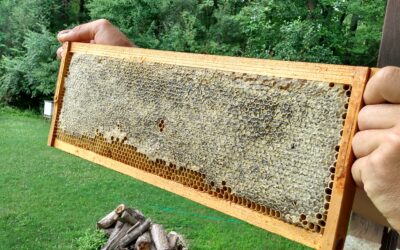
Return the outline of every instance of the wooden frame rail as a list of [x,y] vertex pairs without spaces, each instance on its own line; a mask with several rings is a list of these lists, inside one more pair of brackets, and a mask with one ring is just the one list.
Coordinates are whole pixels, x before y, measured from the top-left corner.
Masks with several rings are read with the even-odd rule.
[[[161,51],[136,48],[129,48],[77,43],[66,43],[60,68],[54,100],[55,106],[48,141],[48,145],[59,149],[148,183],[232,216],[269,231],[316,249],[341,249],[344,243],[355,190],[355,186],[351,177],[350,170],[353,160],[351,145],[351,140],[357,129],[356,119],[362,104],[362,94],[370,72],[370,68],[360,67],[293,62],[206,55]],[[187,187],[173,181],[158,176],[65,142],[57,138],[56,132],[59,115],[63,103],[64,79],[67,75],[71,58],[74,53],[97,55],[127,60],[153,62],[186,66],[281,77],[320,81],[351,85],[352,90],[337,161],[335,179],[324,233],[312,232],[300,227],[292,225],[275,218],[262,214],[226,200],[220,199]]]

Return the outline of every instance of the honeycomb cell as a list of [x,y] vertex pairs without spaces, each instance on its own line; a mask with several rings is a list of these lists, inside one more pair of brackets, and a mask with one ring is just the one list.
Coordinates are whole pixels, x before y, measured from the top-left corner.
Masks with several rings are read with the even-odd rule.
[[335,160],[338,156],[340,139],[351,93],[351,86],[332,83],[272,77],[147,62],[128,61],[90,55],[74,54],[65,81],[62,106],[57,121],[56,138],[146,171],[225,200],[236,203],[248,208],[315,231],[323,231],[320,215],[328,210],[335,170]]

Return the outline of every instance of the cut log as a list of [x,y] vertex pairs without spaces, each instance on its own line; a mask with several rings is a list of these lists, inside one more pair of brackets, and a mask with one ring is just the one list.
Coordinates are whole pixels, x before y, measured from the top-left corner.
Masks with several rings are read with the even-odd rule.
[[115,238],[116,234],[121,230],[124,225],[124,223],[117,221],[116,225],[109,238],[105,245],[102,248],[102,250],[105,249],[107,249],[109,244],[111,244],[112,239]]
[[152,240],[151,242],[151,237],[149,232],[146,232],[141,235],[141,237],[140,235],[136,241],[134,250],[151,250]]
[[129,210],[124,210],[126,211],[123,211],[121,215],[118,219],[119,221],[130,224],[131,226],[136,224],[138,221],[131,213]]
[[167,236],[169,244],[171,250],[182,250],[187,249],[183,236],[180,235],[173,231],[171,231]]
[[174,232],[169,232],[167,236],[169,245],[171,250],[173,250],[177,249],[178,237],[176,233]]
[[115,210],[115,212],[119,215],[121,215],[127,208],[125,204],[120,204]]
[[124,237],[131,226],[131,225],[127,223],[123,223],[119,221],[118,221],[114,230],[112,234],[106,244],[102,249],[103,250],[111,250],[118,249],[120,240]]
[[132,214],[136,220],[144,221],[145,219],[145,217],[142,212],[136,209],[134,209]]
[[106,237],[110,237],[113,232],[115,228],[116,227],[109,227],[111,228],[102,229],[102,231],[108,236]]
[[142,212],[136,209],[133,209],[128,207],[125,211],[127,211],[138,221],[142,221],[142,222],[146,219]]
[[97,223],[99,228],[100,228],[106,233],[109,238],[105,245],[102,248],[102,250],[161,250],[182,250],[187,249],[182,236],[173,231],[168,234],[160,224],[152,224],[150,219],[145,218],[141,211],[128,207],[123,204],[121,204]]
[[145,219],[147,220],[145,221],[139,225],[136,225],[141,222],[139,222],[133,226],[128,230],[126,234],[120,241],[120,247],[124,248],[134,241],[141,235],[146,231],[149,229],[151,221],[149,219]]
[[167,235],[164,229],[161,225],[157,224],[153,224],[151,227],[150,231],[151,233],[151,237],[154,243],[157,250],[166,250],[170,249],[170,248],[168,240]]
[[121,230],[124,225],[124,223],[118,221],[116,224],[116,225],[112,233],[111,234],[109,239],[111,239]]
[[129,228],[129,230],[127,231],[127,235],[128,234],[142,223],[143,222],[138,221],[136,224]]
[[119,217],[119,216],[114,209],[113,211],[108,214],[103,218],[99,221],[97,223],[97,228],[101,229],[105,229],[110,227],[114,225],[118,219]]

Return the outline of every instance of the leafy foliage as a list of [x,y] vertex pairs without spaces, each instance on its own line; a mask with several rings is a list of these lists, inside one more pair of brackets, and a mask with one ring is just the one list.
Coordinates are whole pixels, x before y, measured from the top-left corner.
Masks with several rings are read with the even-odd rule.
[[84,235],[77,240],[77,249],[80,250],[96,250],[101,249],[102,246],[107,242],[107,238],[105,234],[102,231],[98,230],[87,230]]
[[40,99],[51,97],[57,68],[53,51],[56,47],[52,41],[57,31],[89,19],[107,18],[118,27],[140,47],[167,50],[226,55],[327,63],[374,66],[377,58],[385,9],[386,0],[301,0],[287,1],[265,0],[119,0],[39,0],[33,1],[11,0],[1,0],[0,8],[0,100],[19,106],[38,106]]
[[91,0],[88,5],[92,18],[105,18],[109,19],[141,47],[181,51],[277,59],[316,62],[362,65],[372,65],[376,62],[384,13],[385,1],[359,0],[352,1],[334,0],[282,1],[266,0],[248,1],[236,0],[232,1],[222,0],[185,1],[181,0],[134,1],[120,0],[111,1],[105,0]]
[[40,33],[29,31],[28,32],[23,43],[23,51],[16,51],[14,57],[8,56],[3,56],[1,65],[4,72],[0,79],[0,96],[7,102],[18,106],[29,107],[32,105],[38,105],[42,99],[52,95],[54,91],[54,85],[59,64],[55,58],[55,54],[58,44],[53,34],[52,34],[44,28]]
[[47,0],[24,1],[20,0],[2,0],[0,3],[0,101],[9,104],[25,108],[37,109],[45,98],[52,98],[59,64],[54,55],[59,44],[56,40],[56,32],[80,20],[84,21],[86,16],[86,9],[80,9],[80,1],[76,0],[65,1]]

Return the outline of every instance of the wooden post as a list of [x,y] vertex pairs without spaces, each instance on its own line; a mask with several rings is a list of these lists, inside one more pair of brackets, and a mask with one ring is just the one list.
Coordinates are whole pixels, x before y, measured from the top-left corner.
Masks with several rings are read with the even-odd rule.
[[388,0],[384,24],[383,31],[378,61],[378,67],[393,66],[400,66],[400,0]]

